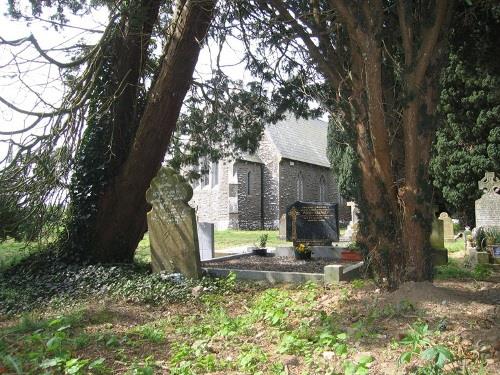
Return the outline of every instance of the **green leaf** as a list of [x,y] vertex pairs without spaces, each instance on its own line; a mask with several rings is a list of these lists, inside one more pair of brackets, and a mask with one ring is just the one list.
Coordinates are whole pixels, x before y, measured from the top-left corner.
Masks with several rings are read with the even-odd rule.
[[409,363],[412,357],[413,353],[414,352],[409,351],[402,353],[402,354],[399,359],[399,362],[400,364],[405,363]]
[[54,357],[56,358],[47,359],[41,362],[40,367],[45,369],[47,368],[54,367],[58,366],[65,361],[63,358],[59,357]]
[[101,357],[101,358],[95,360],[89,364],[88,368],[91,369],[97,368],[101,367],[105,360],[105,359]]
[[437,367],[442,368],[446,362],[453,360],[453,355],[450,350],[443,346],[437,345],[426,350],[421,354],[421,358],[433,362]]
[[60,332],[65,330],[71,327],[71,325],[67,324],[69,325],[65,325],[58,328],[57,331]]
[[373,356],[369,355],[362,355],[358,361],[358,363],[364,366],[369,363],[373,362],[374,358]]
[[50,351],[54,351],[59,349],[60,348],[62,343],[62,339],[60,337],[56,336],[55,336],[48,340],[48,341],[46,345],[48,350]]
[[347,334],[345,333],[341,333],[337,335],[337,339],[343,341],[345,341],[347,338]]
[[2,360],[7,366],[13,369],[16,373],[17,374],[23,374],[22,368],[21,367],[16,358],[10,355],[7,355],[3,357]]

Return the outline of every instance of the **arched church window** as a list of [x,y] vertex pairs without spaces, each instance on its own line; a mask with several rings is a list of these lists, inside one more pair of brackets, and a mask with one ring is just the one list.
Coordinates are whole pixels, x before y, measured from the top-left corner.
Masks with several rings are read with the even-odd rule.
[[321,175],[319,182],[319,201],[321,202],[325,202],[327,199],[327,190],[326,181],[323,175]]
[[303,178],[302,173],[299,172],[299,174],[297,178],[296,186],[296,190],[297,200],[303,200]]
[[247,174],[247,179],[246,183],[247,189],[247,195],[250,195],[251,193],[251,171],[248,171]]

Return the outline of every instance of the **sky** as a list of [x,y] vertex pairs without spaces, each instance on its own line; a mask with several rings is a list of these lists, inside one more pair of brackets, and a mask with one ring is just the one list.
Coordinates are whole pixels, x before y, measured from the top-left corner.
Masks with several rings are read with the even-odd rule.
[[[25,48],[26,44],[17,48],[0,46],[0,96],[20,108],[28,111],[49,112],[59,103],[64,93],[62,85],[58,81],[58,71],[56,67],[41,63],[37,53],[31,48]],[[35,20],[29,24],[25,21],[16,21],[7,15],[7,0],[0,0],[0,36],[6,40],[15,40],[33,34],[43,49],[54,48],[61,48],[73,45],[79,40],[92,45],[97,42],[101,34],[88,32],[77,28],[104,30],[109,15],[105,9],[81,17],[71,15],[69,24],[75,27],[56,30],[48,23]],[[234,39],[228,41],[222,52],[221,61],[225,73],[236,79],[248,81],[252,78],[240,63],[243,52],[243,45]],[[0,102],[0,131],[6,131],[19,130],[31,124],[33,118],[17,113]],[[194,78],[200,80],[210,75],[217,52],[214,46],[208,45],[201,51]],[[49,53],[51,57],[61,61],[69,61],[62,51]],[[0,142],[0,161],[5,156],[7,149],[5,142]],[[24,14],[30,14],[30,9],[28,3],[24,8]],[[20,64],[16,65],[12,63],[15,53]],[[0,134],[0,141],[10,137]],[[16,136],[18,142],[21,136]],[[49,18],[42,15],[41,18]],[[39,95],[38,99],[34,92]]]

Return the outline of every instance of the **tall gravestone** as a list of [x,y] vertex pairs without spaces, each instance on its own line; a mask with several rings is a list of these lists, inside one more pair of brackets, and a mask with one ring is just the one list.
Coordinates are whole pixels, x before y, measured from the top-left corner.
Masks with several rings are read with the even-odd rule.
[[496,178],[494,172],[486,172],[485,177],[478,182],[479,189],[484,193],[481,198],[475,201],[476,228],[483,227],[495,227],[500,228],[500,196],[497,192],[500,187],[500,180]]
[[432,225],[432,229],[430,239],[431,247],[434,249],[445,249],[444,240],[444,224],[442,220],[439,220],[434,214]]
[[286,231],[287,241],[292,241],[295,243],[307,243],[311,245],[328,245],[339,240],[338,211],[338,204],[310,202],[302,202],[298,201],[287,207],[286,225],[287,229]]
[[285,240],[286,238],[286,214],[282,214],[279,221],[279,237],[281,240]]
[[352,202],[347,202],[347,206],[350,207],[351,213],[351,219],[349,223],[345,233],[342,239],[343,240],[356,242],[356,238],[359,224],[358,225],[359,220],[358,216],[359,214],[359,209],[356,204],[357,203],[350,201]]
[[197,226],[198,242],[199,240],[200,257],[202,261],[207,260],[213,259],[215,257],[214,236],[214,224],[206,222],[198,222]]
[[169,168],[161,168],[156,177],[152,180],[150,188],[146,191],[146,199],[152,205],[152,209],[147,215],[148,226],[150,242],[152,267],[154,272],[164,271],[171,272],[179,272],[190,278],[199,278],[201,274],[200,258],[195,214],[195,210],[188,205],[193,193],[191,186],[179,175],[173,170]]
[[442,212],[439,216],[439,220],[443,222],[443,230],[444,240],[446,241],[450,241],[454,240],[454,233],[453,222],[452,220],[446,212]]

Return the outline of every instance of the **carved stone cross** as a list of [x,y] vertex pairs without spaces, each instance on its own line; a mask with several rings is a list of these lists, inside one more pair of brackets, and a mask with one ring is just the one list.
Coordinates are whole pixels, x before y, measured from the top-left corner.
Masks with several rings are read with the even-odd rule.
[[296,220],[298,215],[298,212],[295,208],[295,207],[290,210],[289,214],[292,220],[292,241],[295,241],[297,238],[296,224]]
[[478,182],[479,189],[485,193],[495,193],[495,188],[500,189],[500,181],[499,179],[495,177],[495,173],[493,172],[485,172],[485,177]]

